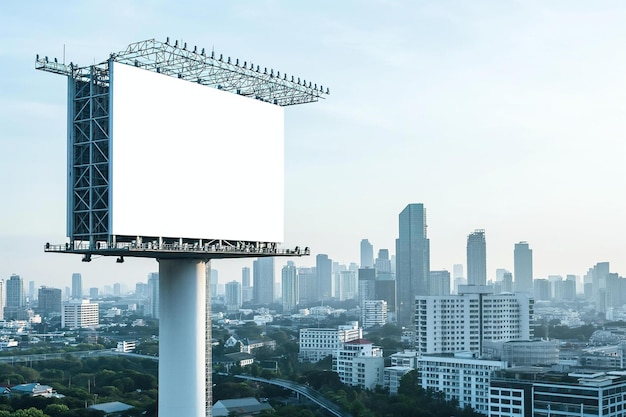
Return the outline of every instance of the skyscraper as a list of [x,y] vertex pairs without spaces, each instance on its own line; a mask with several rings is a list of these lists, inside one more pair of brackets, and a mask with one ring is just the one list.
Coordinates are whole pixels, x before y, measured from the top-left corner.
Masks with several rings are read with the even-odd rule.
[[396,277],[397,299],[397,316],[398,324],[402,326],[408,326],[413,324],[414,304],[415,297],[419,295],[428,295],[428,281],[430,268],[429,245],[426,230],[426,213],[422,203],[407,205],[399,215],[399,236],[396,242]]
[[251,285],[250,274],[250,267],[242,267],[242,283],[241,287],[242,293],[242,302],[247,302],[252,301],[253,297],[253,290]]
[[532,252],[527,242],[520,242],[515,244],[514,253],[514,289],[518,292],[524,292],[532,294],[533,290],[533,265]]
[[360,268],[373,268],[373,261],[374,263],[373,254],[373,246],[368,239],[362,239],[360,245],[360,255],[361,259]]
[[4,311],[6,304],[6,293],[5,280],[3,279],[1,280],[0,281],[0,320],[4,320]]
[[225,298],[226,306],[228,311],[237,311],[241,307],[242,303],[242,285],[237,281],[232,281],[225,284]]
[[149,273],[148,276],[148,287],[150,302],[150,306],[149,313],[153,318],[158,319],[159,317],[159,273]]
[[288,261],[286,265],[282,268],[281,275],[282,298],[283,312],[286,313],[290,312],[298,305],[300,296],[299,295],[299,285],[296,267],[293,261]]
[[468,235],[467,242],[467,277],[469,285],[486,285],[486,251],[485,230],[479,229]]
[[38,311],[44,315],[47,315],[52,313],[56,313],[60,314],[62,311],[62,293],[61,289],[46,287],[45,286],[38,289]]
[[4,311],[5,319],[9,320],[17,318],[18,313],[24,306],[24,286],[22,278],[18,275],[12,275],[8,281],[6,281],[6,303]]
[[391,274],[391,262],[389,256],[389,249],[379,249],[378,256],[375,261],[375,268],[377,273],[387,273]]
[[82,277],[80,273],[73,273],[72,276],[72,290],[71,297],[74,298],[78,299],[82,299],[83,292],[82,291]]
[[263,258],[259,258],[253,261],[253,302],[256,304],[271,304],[274,300],[274,258],[270,257],[265,257]]
[[325,254],[318,254],[316,257],[316,271],[318,295],[318,300],[328,299],[332,297],[332,260]]

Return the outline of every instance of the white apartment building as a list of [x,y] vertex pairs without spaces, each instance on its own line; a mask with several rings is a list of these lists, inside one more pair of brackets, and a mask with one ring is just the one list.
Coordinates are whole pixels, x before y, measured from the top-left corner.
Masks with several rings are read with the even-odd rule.
[[61,328],[77,328],[96,327],[99,323],[99,308],[98,303],[93,303],[86,299],[72,299],[63,303]]
[[414,350],[403,350],[405,351],[395,353],[390,355],[391,366],[396,366],[409,367],[413,369],[417,369],[417,360],[420,356],[418,352]]
[[383,386],[384,361],[382,348],[375,346],[371,342],[364,339],[358,339],[343,343],[342,347],[338,349],[333,357],[333,371],[337,373],[341,381],[346,384],[353,386],[357,386],[363,389],[372,389],[379,385]]
[[298,360],[301,362],[317,362],[325,358],[329,355],[335,355],[337,350],[341,347],[343,343],[362,338],[362,328],[360,328],[358,322],[349,322],[345,325],[341,325],[336,328],[313,328],[301,329],[299,333],[299,349]]
[[386,301],[382,300],[364,300],[362,306],[361,316],[362,318],[363,328],[370,328],[376,326],[382,326],[387,323],[388,313],[388,306]]
[[534,301],[525,293],[502,293],[494,296],[492,286],[459,286],[460,295],[438,296],[417,296],[415,300],[416,350],[423,354],[430,354],[464,352],[482,352],[482,340],[498,341],[527,340],[532,339],[532,330],[530,326],[534,309]]
[[448,356],[423,356],[418,359],[419,382],[422,388],[443,392],[448,400],[455,399],[459,402],[460,409],[469,406],[475,410],[484,414],[489,414],[490,377],[493,371],[504,369],[508,365],[503,361],[497,361],[476,359],[474,354],[466,352]]
[[396,395],[400,386],[400,382],[403,377],[408,373],[415,369],[410,367],[404,366],[391,366],[389,367],[385,367],[383,373],[383,387],[388,388],[391,395]]

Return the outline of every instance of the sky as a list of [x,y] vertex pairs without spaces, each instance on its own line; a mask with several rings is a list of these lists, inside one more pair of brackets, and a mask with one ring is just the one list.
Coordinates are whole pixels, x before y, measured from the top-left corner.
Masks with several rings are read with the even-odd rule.
[[[486,230],[488,279],[495,277],[496,268],[513,269],[513,244],[526,240],[533,250],[535,278],[569,274],[582,275],[597,262],[610,261],[611,271],[626,275],[626,13],[624,1],[396,1],[392,0],[300,1],[279,0],[205,1],[56,1],[1,2],[0,6],[0,279],[16,273],[38,285],[71,286],[71,272],[82,272],[84,288],[120,282],[131,288],[158,268],[156,261],[130,259],[117,265],[114,258],[99,258],[83,264],[78,256],[43,253],[44,243],[65,243],[66,85],[64,77],[34,70],[36,53],[83,66],[99,62],[133,42],[169,37],[309,80],[330,89],[331,95],[321,102],[285,108],[285,248],[310,246],[313,256],[296,259],[297,266],[313,266],[318,252],[342,263],[359,262],[360,240],[367,237],[376,251],[387,247],[393,254],[398,233],[398,214],[409,203],[425,204],[431,249],[431,269],[447,269],[466,260],[466,236],[477,228]],[[241,265],[251,265],[251,261],[213,261],[221,283],[240,278]],[[276,260],[277,277],[286,259]]]

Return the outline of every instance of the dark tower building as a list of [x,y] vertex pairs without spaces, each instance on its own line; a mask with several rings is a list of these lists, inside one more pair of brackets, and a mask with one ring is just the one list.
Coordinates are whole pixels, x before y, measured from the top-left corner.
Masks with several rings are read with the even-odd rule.
[[533,290],[533,263],[532,252],[527,242],[520,242],[515,244],[514,253],[514,289],[518,292],[524,292],[532,294]]
[[430,269],[429,256],[429,242],[426,231],[426,214],[423,204],[409,204],[399,215],[399,236],[396,242],[396,264],[397,316],[398,324],[402,326],[409,326],[413,324],[414,303],[415,297],[429,295],[428,282]]
[[469,285],[486,285],[486,249],[485,230],[477,230],[467,236],[467,277]]

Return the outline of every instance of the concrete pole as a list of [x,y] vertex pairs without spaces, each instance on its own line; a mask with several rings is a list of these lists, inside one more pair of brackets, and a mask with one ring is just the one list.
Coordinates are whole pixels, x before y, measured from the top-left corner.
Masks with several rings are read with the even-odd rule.
[[159,363],[158,416],[163,417],[206,417],[206,342],[205,338],[206,324],[206,302],[207,298],[206,265],[204,261],[193,259],[177,259],[169,260],[159,259]]

